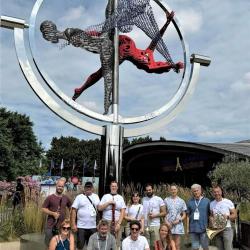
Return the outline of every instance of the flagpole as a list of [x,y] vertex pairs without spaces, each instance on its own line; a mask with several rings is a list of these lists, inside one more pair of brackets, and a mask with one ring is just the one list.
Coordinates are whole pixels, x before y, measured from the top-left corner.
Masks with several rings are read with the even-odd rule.
[[84,173],[85,163],[85,159],[83,162],[82,177],[84,177]]
[[75,165],[75,159],[73,159],[72,174],[72,176],[73,176]]

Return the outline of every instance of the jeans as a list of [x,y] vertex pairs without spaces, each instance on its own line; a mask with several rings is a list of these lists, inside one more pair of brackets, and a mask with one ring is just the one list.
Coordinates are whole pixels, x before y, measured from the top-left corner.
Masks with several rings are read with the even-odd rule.
[[92,229],[88,229],[78,228],[77,233],[77,248],[80,250],[84,248],[85,242],[86,244],[87,246],[88,244],[88,242],[91,235],[96,232],[96,228]]
[[204,233],[190,233],[191,240],[192,244],[192,249],[199,249],[200,247],[200,246],[204,249],[208,249],[209,247],[209,240],[207,236],[206,232],[202,232]]
[[230,227],[226,227],[224,230],[217,235],[215,237],[215,243],[218,249],[221,250],[233,250],[232,244],[233,240],[233,229]]

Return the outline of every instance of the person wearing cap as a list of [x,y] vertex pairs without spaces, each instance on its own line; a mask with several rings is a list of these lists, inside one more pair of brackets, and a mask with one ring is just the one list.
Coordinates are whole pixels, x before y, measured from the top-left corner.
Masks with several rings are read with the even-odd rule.
[[71,219],[72,231],[77,233],[77,249],[80,250],[84,248],[85,243],[88,244],[89,239],[92,234],[96,232],[96,225],[97,207],[100,201],[99,197],[97,194],[93,193],[93,186],[92,182],[86,182],[84,186],[84,193],[82,194],[77,195],[72,205],[71,216],[70,214]]

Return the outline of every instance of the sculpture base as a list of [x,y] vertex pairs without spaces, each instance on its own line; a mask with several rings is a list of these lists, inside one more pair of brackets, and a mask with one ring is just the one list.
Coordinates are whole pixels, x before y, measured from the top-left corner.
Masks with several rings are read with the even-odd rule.
[[44,242],[44,234],[34,233],[30,233],[32,234],[26,234],[21,236],[20,239],[20,250],[42,250],[46,249],[46,246]]

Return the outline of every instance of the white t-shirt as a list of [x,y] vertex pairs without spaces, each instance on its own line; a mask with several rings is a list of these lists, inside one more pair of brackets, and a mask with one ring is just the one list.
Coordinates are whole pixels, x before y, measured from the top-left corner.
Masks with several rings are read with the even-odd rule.
[[[115,219],[116,221],[119,220],[120,212],[121,209],[125,209],[126,207],[124,200],[122,196],[118,194],[114,195],[109,194],[105,194],[102,198],[100,202],[100,205],[102,205],[107,202],[113,199],[115,202]],[[104,209],[103,212],[103,219],[105,219],[111,221],[112,219],[112,205],[110,205]]]
[[143,207],[143,211],[145,222],[144,224],[147,226],[160,226],[160,217],[154,218],[150,220],[148,220],[148,215],[150,212],[154,214],[159,214],[160,212],[160,208],[163,206],[165,206],[163,199],[158,196],[155,196],[155,195],[150,198],[151,197],[144,197],[142,201]]
[[142,250],[149,249],[149,245],[146,238],[143,236],[139,235],[137,240],[136,241],[132,240],[130,236],[129,236],[122,241],[122,249],[125,250]]
[[[141,204],[132,204],[132,205],[127,207],[126,210],[126,214],[130,217],[135,218],[133,219],[140,220],[143,216],[143,205]],[[137,215],[137,219],[136,217]]]
[[[235,208],[234,205],[231,200],[223,198],[221,199],[223,200],[219,201],[213,200],[210,204],[210,209],[213,213],[214,214],[221,214],[230,216],[230,210]],[[229,219],[228,218],[226,227],[231,227],[231,224]]]
[[[81,194],[79,195],[77,195],[72,205],[72,207],[76,209],[77,211],[77,227],[87,229],[96,228],[96,211],[91,203],[86,196],[87,195]],[[88,196],[95,206],[96,208],[98,204],[99,205],[100,200],[97,194],[92,193],[90,196]]]

